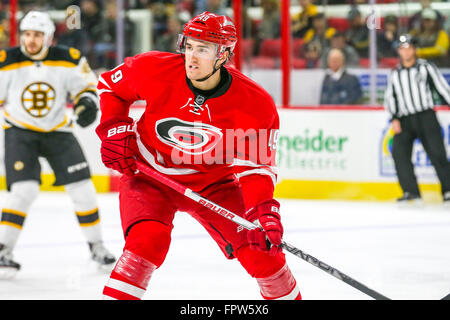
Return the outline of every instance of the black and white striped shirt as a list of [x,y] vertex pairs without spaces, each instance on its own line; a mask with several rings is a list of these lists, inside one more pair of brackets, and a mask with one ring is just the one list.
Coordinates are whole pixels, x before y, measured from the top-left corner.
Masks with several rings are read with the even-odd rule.
[[450,104],[450,87],[447,82],[438,69],[434,64],[422,59],[417,59],[416,63],[411,68],[405,68],[400,66],[392,70],[389,78],[388,85],[385,95],[384,105],[392,118],[399,118],[430,109],[434,108],[434,103],[432,95],[433,88],[449,106]]

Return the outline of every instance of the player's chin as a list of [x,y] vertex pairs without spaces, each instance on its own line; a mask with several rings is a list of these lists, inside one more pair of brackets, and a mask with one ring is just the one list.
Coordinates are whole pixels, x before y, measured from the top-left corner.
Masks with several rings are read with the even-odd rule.
[[28,54],[33,55],[34,55],[40,52],[40,48],[33,46],[31,47],[26,47],[26,50]]
[[187,70],[187,78],[192,81],[195,81],[201,79],[205,77],[206,76],[197,71]]

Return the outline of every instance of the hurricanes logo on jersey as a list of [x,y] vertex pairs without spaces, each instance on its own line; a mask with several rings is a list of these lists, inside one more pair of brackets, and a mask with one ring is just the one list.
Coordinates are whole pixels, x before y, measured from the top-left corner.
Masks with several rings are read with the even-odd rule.
[[22,94],[22,106],[31,116],[40,118],[41,117],[45,117],[50,111],[54,104],[55,100],[55,91],[51,85],[47,83],[43,82],[36,82],[27,86],[24,90]]
[[189,122],[174,118],[166,118],[156,122],[155,129],[158,139],[164,143],[173,147],[187,154],[195,155],[205,153],[209,151],[215,147],[222,137],[221,129],[210,125],[199,122]]

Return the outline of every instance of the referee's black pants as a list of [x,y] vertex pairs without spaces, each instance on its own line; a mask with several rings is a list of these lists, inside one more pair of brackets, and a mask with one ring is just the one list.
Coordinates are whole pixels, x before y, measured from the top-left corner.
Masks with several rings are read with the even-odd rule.
[[402,132],[394,136],[392,153],[399,182],[403,192],[408,192],[416,195],[420,195],[416,176],[411,158],[412,154],[414,139],[419,138],[433,166],[440,181],[442,193],[450,191],[450,164],[448,160],[440,126],[434,110],[430,109],[425,111],[400,118]]

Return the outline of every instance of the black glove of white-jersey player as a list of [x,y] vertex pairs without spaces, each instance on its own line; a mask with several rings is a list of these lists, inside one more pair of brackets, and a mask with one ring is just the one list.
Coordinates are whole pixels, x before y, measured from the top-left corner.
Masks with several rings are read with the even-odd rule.
[[86,127],[91,124],[95,121],[97,116],[98,108],[96,104],[93,100],[88,97],[81,97],[78,102],[74,107],[74,113],[78,116],[76,122],[82,127]]

